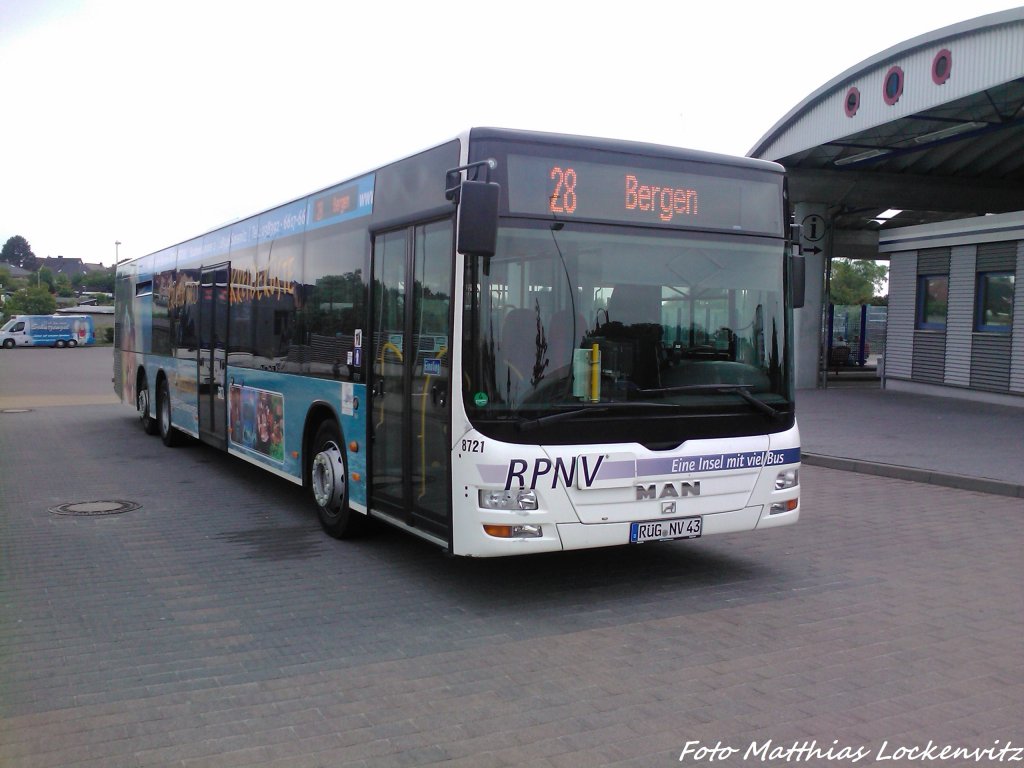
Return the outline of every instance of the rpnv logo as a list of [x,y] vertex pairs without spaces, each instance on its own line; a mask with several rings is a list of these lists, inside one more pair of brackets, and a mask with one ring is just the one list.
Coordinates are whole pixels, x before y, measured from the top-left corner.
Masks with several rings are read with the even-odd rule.
[[545,458],[534,459],[532,468],[526,459],[512,459],[509,463],[505,483],[505,490],[510,490],[513,486],[513,481],[517,482],[517,488],[536,489],[540,481],[546,483],[550,475],[550,488],[556,488],[560,480],[565,487],[570,487],[576,482],[577,470],[582,481],[581,487],[590,487],[597,477],[605,456],[575,456],[567,461],[557,457],[554,462]]

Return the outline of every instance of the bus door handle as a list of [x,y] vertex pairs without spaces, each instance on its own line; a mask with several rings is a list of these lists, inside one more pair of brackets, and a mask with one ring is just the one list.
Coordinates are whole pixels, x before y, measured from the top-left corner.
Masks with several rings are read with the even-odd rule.
[[384,384],[383,379],[376,379],[373,384],[371,390],[372,395],[376,398],[380,398],[384,396]]
[[431,385],[431,399],[434,406],[440,408],[445,408],[447,400],[447,383],[440,383]]

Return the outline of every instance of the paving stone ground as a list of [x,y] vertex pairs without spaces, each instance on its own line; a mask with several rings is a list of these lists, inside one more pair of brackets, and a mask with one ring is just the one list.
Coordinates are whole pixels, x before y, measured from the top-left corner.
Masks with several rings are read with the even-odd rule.
[[[902,748],[1024,746],[1024,564],[1024,500],[808,466],[802,472],[803,520],[791,528],[683,542],[504,560],[449,559],[426,543],[384,527],[355,543],[326,539],[298,488],[199,444],[171,450],[142,432],[130,409],[113,405],[44,405],[23,413],[0,413],[0,761],[3,768],[184,766],[531,766],[1002,765],[1005,759],[886,760]],[[104,500],[132,500],[142,507],[120,515],[70,516],[50,513],[57,505]],[[867,757],[800,760],[763,749],[772,748],[865,749]],[[738,750],[718,761],[679,755],[689,742]]]

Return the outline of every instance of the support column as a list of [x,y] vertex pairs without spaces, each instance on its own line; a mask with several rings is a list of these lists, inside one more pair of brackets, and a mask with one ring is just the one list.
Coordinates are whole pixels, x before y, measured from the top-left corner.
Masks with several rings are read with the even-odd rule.
[[826,205],[813,203],[795,203],[794,210],[796,223],[801,225],[801,249],[806,261],[805,303],[803,308],[794,310],[795,382],[797,389],[813,389],[819,387],[819,365],[822,343],[823,304],[825,292],[825,268],[830,240],[830,224]]

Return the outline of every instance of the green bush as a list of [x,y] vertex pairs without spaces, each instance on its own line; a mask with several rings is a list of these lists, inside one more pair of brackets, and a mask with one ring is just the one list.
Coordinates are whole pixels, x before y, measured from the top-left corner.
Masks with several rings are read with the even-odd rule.
[[39,286],[33,286],[17,290],[3,306],[3,312],[6,318],[16,314],[39,315],[52,314],[56,308],[56,301],[46,288]]

